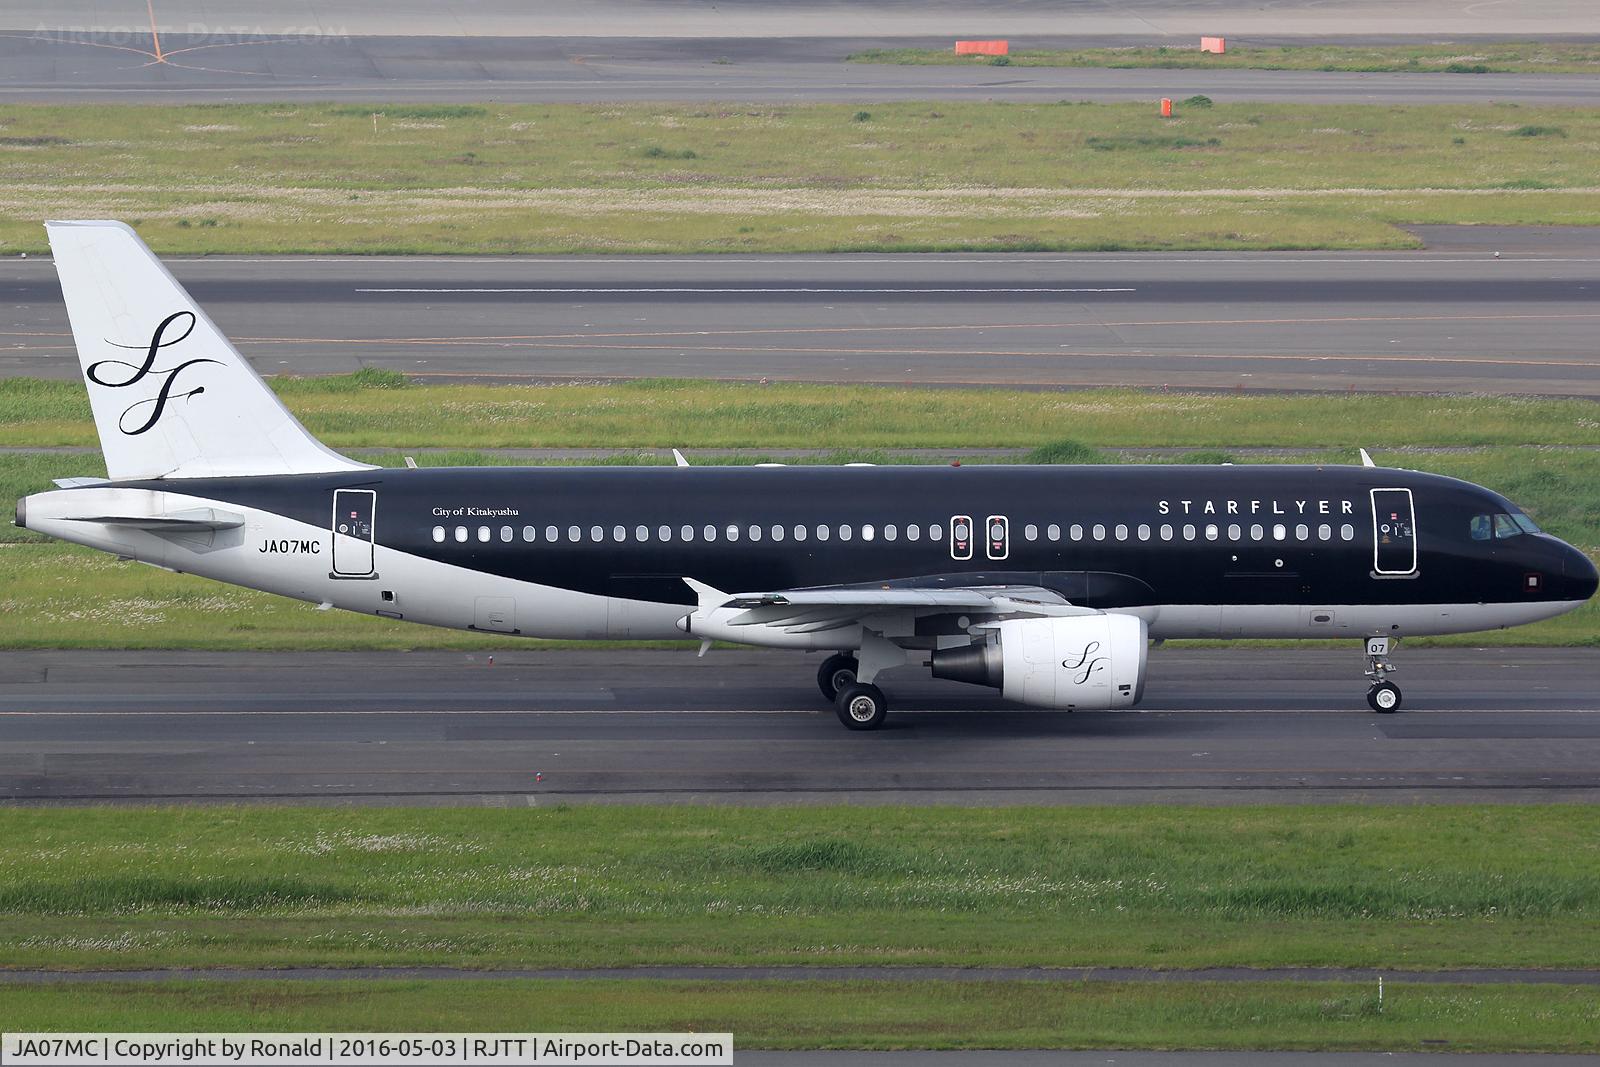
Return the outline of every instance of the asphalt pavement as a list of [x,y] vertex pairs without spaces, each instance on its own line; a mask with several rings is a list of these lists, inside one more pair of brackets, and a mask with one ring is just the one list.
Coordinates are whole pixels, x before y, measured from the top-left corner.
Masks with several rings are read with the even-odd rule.
[[[1600,79],[1584,74],[1498,73],[1475,75],[1217,69],[1167,70],[966,65],[932,66],[850,63],[844,57],[874,47],[950,47],[950,37],[904,37],[899,27],[882,36],[777,38],[376,36],[169,32],[125,27],[108,31],[62,31],[34,28],[0,29],[0,102],[186,103],[284,101],[604,103],[655,101],[734,101],[760,103],[867,102],[908,100],[1125,101],[1204,94],[1220,102],[1255,100],[1312,103],[1513,103],[1532,106],[1594,106],[1600,102]],[[1086,38],[1051,35],[1016,41],[1018,48],[1169,43],[1147,34],[1142,37]]]
[[912,804],[1560,802],[1600,800],[1600,649],[1405,649],[1396,657],[1407,710],[1382,717],[1366,709],[1359,647],[1346,650],[1159,649],[1152,653],[1146,701],[1138,711],[1066,714],[1017,708],[982,688],[935,680],[913,668],[886,674],[891,724],[869,735],[845,731],[814,687],[818,657],[792,653],[716,651],[701,660],[686,652],[617,649],[483,653],[292,653],[12,652],[0,655],[0,800],[29,803],[184,801],[530,806],[560,803]]
[[[1456,236],[1430,252],[1101,254],[963,254],[650,257],[172,257],[167,264],[262,373],[336,374],[376,365],[428,380],[555,381],[650,377],[1043,387],[1120,386],[1268,390],[1459,392],[1600,396],[1600,231],[1501,228],[1471,244]],[[79,377],[54,268],[46,258],[0,260],[0,376]],[[1508,249],[1495,260],[1489,241]]]

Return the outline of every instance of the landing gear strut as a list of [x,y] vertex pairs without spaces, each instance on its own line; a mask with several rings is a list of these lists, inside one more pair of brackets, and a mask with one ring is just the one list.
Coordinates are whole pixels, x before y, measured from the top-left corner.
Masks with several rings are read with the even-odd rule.
[[1386,637],[1368,637],[1365,650],[1367,663],[1365,674],[1373,683],[1367,694],[1367,702],[1374,711],[1381,713],[1393,713],[1400,708],[1402,697],[1399,687],[1386,679],[1386,675],[1397,669],[1388,659],[1393,639]]

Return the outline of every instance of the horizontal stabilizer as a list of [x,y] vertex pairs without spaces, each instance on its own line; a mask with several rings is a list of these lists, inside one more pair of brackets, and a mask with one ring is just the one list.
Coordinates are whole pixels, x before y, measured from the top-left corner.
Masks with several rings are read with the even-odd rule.
[[219,530],[239,528],[244,525],[244,517],[212,509],[206,508],[164,515],[142,516],[117,516],[113,515],[69,516],[69,520],[127,527],[155,532],[164,531]]

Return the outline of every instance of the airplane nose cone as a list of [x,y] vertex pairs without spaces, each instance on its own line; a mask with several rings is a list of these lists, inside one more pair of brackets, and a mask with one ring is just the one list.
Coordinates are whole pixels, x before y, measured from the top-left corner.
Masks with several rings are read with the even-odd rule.
[[1563,561],[1563,576],[1571,591],[1571,598],[1577,600],[1586,600],[1593,596],[1600,587],[1600,572],[1585,553],[1569,545],[1566,549]]

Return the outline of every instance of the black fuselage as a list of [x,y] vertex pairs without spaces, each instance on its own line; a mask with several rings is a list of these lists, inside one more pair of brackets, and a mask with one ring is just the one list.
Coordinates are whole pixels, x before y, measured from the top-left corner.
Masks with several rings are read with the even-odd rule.
[[[693,603],[685,575],[724,590],[774,590],[857,584],[1010,584],[1043,586],[1087,607],[1110,608],[1155,604],[1483,604],[1583,600],[1595,592],[1595,568],[1584,555],[1557,539],[1491,518],[1521,515],[1504,497],[1470,483],[1430,474],[1360,466],[1141,466],[449,468],[185,481],[184,492],[279,514],[326,530],[337,490],[371,490],[370,536],[380,547],[493,575],[598,596],[677,604]],[[170,489],[157,481],[126,484]]]

